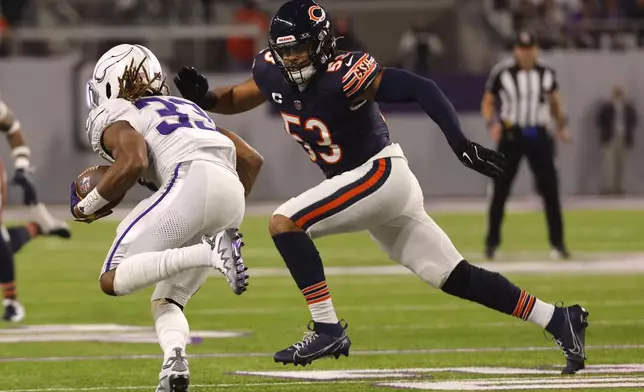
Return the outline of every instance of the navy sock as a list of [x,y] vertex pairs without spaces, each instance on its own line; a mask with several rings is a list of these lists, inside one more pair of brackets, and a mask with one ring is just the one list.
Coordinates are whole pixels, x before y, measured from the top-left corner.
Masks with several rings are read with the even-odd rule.
[[19,227],[9,227],[8,230],[10,236],[11,242],[11,248],[14,253],[18,252],[26,243],[30,241],[32,237],[29,232],[25,226],[21,226]]
[[15,283],[15,274],[13,253],[12,252],[9,245],[0,237],[0,286],[2,287],[4,298],[9,299],[15,299],[17,295]]
[[535,301],[534,297],[519,288],[499,273],[489,271],[469,264],[466,260],[462,260],[451,273],[441,288],[441,290],[449,294],[481,304],[487,307],[509,315],[525,319],[529,316]]
[[[287,232],[273,236],[273,240],[285,263],[297,285],[309,306],[331,299],[330,293],[326,284],[323,265],[318,251],[313,242],[305,232],[299,231]],[[315,331],[319,333],[335,335],[340,336],[345,330],[337,323],[327,323],[315,322]]]
[[275,245],[300,290],[305,290],[311,287],[325,282],[324,268],[318,251],[313,242],[304,231],[295,231],[293,232],[287,232],[278,234],[272,237]]

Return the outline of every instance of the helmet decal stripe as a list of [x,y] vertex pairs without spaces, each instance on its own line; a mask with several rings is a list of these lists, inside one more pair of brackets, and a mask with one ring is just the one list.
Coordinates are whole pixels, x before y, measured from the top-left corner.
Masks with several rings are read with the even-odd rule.
[[[118,59],[103,69],[102,75],[99,77],[95,72],[94,76],[94,80],[95,78],[98,83],[100,83],[103,81],[107,74],[108,69],[115,65],[121,60],[128,56],[132,51],[132,47],[129,50],[121,54],[112,56],[104,60],[103,63],[118,58]],[[97,65],[97,70],[95,71],[98,71],[98,67]]]

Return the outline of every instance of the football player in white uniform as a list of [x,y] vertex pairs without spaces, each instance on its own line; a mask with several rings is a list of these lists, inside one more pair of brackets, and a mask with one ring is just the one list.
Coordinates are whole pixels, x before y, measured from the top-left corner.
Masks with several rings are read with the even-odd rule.
[[108,214],[103,207],[120,197],[140,179],[158,189],[153,195],[139,203],[118,226],[116,237],[108,253],[100,275],[101,290],[109,295],[122,296],[156,283],[152,299],[152,311],[159,342],[165,355],[157,392],[180,392],[188,390],[189,374],[185,353],[190,330],[182,309],[214,268],[224,274],[235,294],[241,294],[248,284],[240,249],[243,244],[236,229],[241,223],[245,208],[245,195],[249,192],[262,164],[262,157],[240,138],[231,132],[218,127],[198,106],[182,98],[168,96],[169,91],[159,61],[150,50],[140,45],[117,45],[99,59],[88,87],[93,107],[87,121],[87,133],[94,151],[112,163],[95,188],[81,201],[72,183],[71,209],[75,219],[89,223]]
[[[56,219],[51,215],[43,203],[39,202],[36,188],[33,178],[34,171],[30,164],[30,156],[31,152],[25,141],[20,122],[3,100],[0,100],[0,133],[4,133],[11,149],[11,153],[14,163],[14,173],[10,183],[22,187],[24,205],[29,206],[33,219],[25,224],[6,228],[0,215],[0,284],[3,294],[3,305],[4,311],[2,317],[3,321],[16,322],[22,321],[25,316],[25,310],[19,302],[15,276],[14,255],[30,240],[40,235],[49,235],[69,238],[71,234],[67,225],[64,221]],[[0,160],[0,214],[5,208],[7,190],[7,179],[3,164]]]

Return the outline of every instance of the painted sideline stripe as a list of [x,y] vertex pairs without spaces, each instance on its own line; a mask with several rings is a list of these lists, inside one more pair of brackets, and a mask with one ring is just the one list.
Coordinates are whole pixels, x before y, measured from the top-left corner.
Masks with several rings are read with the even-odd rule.
[[418,390],[449,390],[458,391],[462,390],[475,391],[494,390],[492,391],[510,390],[575,389],[602,389],[617,388],[640,387],[644,386],[644,378],[640,377],[583,377],[581,378],[531,378],[509,379],[505,378],[452,380],[436,381],[405,381],[378,383],[377,386]]
[[[509,347],[453,348],[411,349],[373,350],[359,350],[351,351],[352,356],[408,355],[427,354],[481,353],[490,352],[528,352],[551,351],[559,351],[560,349],[554,345],[550,346]],[[51,357],[10,357],[0,358],[0,363],[27,362],[60,362],[83,361],[124,360],[153,359],[160,359],[164,356],[157,354],[141,354],[139,355],[107,356],[73,356]],[[261,357],[272,357],[274,353],[254,353],[213,353],[189,354],[188,357],[193,359],[198,358],[238,358]],[[596,350],[640,350],[644,349],[644,344],[640,345],[592,345],[586,346],[587,349]]]
[[[644,273],[644,255],[640,253],[632,253],[610,260],[603,259],[592,261],[576,261],[556,262],[541,260],[534,260],[515,262],[484,262],[476,263],[477,266],[491,271],[503,273],[548,274],[557,273],[591,275],[625,275],[636,273]],[[411,271],[400,265],[373,266],[339,267],[325,267],[325,276],[371,276],[414,275]],[[248,275],[255,277],[273,277],[290,276],[288,269],[280,267],[267,267],[263,268],[249,268]],[[224,277],[219,273],[213,272],[211,276]]]
[[[235,384],[202,384],[190,385],[190,389],[199,388],[220,388],[243,387],[254,387],[277,386],[305,385],[320,384],[353,384],[366,383],[369,381],[359,380],[353,380],[349,381],[333,381],[329,382],[319,381],[306,381],[284,382],[271,382]],[[154,390],[158,385],[153,386],[111,386],[95,387],[73,388],[54,388],[32,389],[20,389],[0,390],[0,392],[58,392],[73,391],[77,392],[86,391],[129,390]]]

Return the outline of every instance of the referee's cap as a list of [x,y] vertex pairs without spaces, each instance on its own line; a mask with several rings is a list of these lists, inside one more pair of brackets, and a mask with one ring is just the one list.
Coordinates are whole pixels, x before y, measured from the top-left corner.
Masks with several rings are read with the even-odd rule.
[[515,41],[515,46],[526,48],[528,48],[533,47],[537,45],[537,40],[534,34],[531,33],[527,31],[520,31],[517,35]]

